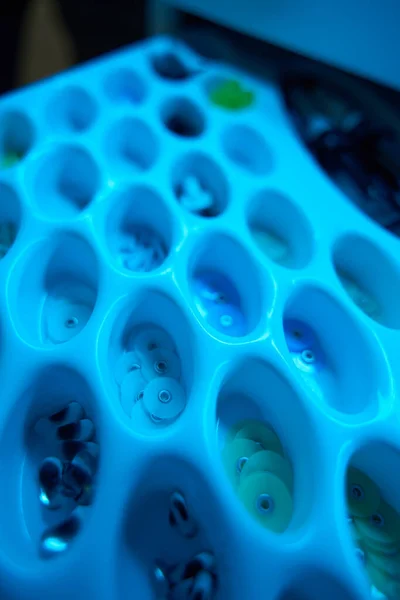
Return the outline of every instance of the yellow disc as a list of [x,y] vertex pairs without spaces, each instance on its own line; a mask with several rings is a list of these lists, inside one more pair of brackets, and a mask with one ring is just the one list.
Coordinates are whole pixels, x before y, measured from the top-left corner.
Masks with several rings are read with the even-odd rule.
[[241,422],[240,427],[236,427],[236,432],[235,439],[249,439],[259,443],[266,450],[270,450],[279,454],[284,455],[281,443],[277,435],[272,428],[260,421],[251,420]]
[[380,496],[379,489],[371,479],[361,471],[350,466],[347,473],[346,488],[348,507],[350,514],[359,517],[370,517],[377,509],[380,502]]
[[246,477],[257,472],[268,472],[273,474],[281,479],[289,490],[292,490],[293,484],[293,473],[289,461],[278,454],[267,450],[263,450],[253,455],[246,463],[243,467],[240,477],[241,482]]
[[239,439],[227,444],[223,450],[222,455],[223,463],[229,478],[231,481],[233,486],[236,487],[239,483],[239,476],[244,465],[251,456],[260,450],[260,446],[255,442],[251,440]]
[[378,552],[368,551],[368,561],[376,568],[390,576],[396,579],[400,580],[400,553],[393,555],[386,555]]
[[246,508],[259,523],[264,527],[276,533],[282,533],[288,526],[292,517],[293,507],[292,497],[284,483],[275,475],[264,472],[259,472],[250,475],[242,480],[239,486],[238,495]]
[[382,571],[375,567],[367,558],[365,565],[368,574],[371,581],[376,588],[381,592],[387,596],[388,600],[400,600],[400,581],[390,577]]
[[362,519],[360,518],[356,519],[356,525],[361,534],[367,539],[371,539],[375,542],[391,546],[400,544],[400,515],[388,504],[385,501],[381,500],[379,507],[369,518]]

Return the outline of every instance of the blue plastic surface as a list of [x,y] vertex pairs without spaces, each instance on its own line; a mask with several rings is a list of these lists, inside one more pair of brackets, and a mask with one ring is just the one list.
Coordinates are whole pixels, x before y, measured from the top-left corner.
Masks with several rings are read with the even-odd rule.
[[[346,470],[351,465],[370,475],[385,501],[400,511],[400,413],[399,409],[400,287],[400,243],[356,209],[318,167],[294,133],[276,88],[222,64],[207,63],[174,40],[155,38],[0,99],[0,394],[0,597],[4,599],[89,599],[166,598],[161,560],[173,566],[203,550],[214,553],[218,584],[215,599],[342,600],[371,597],[371,587],[353,546],[347,515],[345,495]],[[246,510],[230,485],[221,457],[227,431],[246,418],[271,424],[293,469],[293,514],[287,529],[278,535],[262,527]],[[210,103],[210,81],[236,79],[256,95],[253,106],[231,112]],[[175,490],[183,494],[190,509],[186,538],[179,535],[168,517],[169,498]],[[154,58],[172,51],[186,64],[187,72],[174,65],[169,79]]]

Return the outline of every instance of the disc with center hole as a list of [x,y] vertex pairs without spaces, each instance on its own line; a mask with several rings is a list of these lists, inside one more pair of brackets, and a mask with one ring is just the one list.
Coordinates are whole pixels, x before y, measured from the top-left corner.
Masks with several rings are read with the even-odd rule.
[[132,352],[124,352],[118,360],[116,364],[115,371],[115,379],[118,384],[121,385],[126,375],[132,371],[136,370],[140,370],[140,365],[138,357],[136,353]]
[[277,453],[283,456],[284,454],[280,440],[276,433],[270,428],[260,421],[249,421],[245,422],[241,428],[236,431],[235,439],[249,439],[259,443],[265,450],[269,450]]
[[357,528],[366,539],[371,539],[372,541],[388,545],[400,545],[400,515],[389,505],[385,501],[381,500],[378,510],[373,513],[371,517],[365,518],[356,518],[356,524]]
[[374,586],[388,598],[388,600],[399,600],[400,596],[400,581],[392,578],[372,564],[368,557],[365,565],[369,577]]
[[387,555],[380,553],[372,551],[368,551],[368,559],[371,564],[378,569],[383,572],[392,577],[396,578],[400,581],[400,553],[393,555]]
[[129,346],[134,348],[134,351],[141,357],[146,358],[147,353],[155,349],[163,349],[172,352],[176,349],[171,338],[166,331],[159,327],[150,326],[145,328],[140,331],[133,332],[130,337]]
[[364,473],[356,468],[350,467],[347,472],[346,481],[346,492],[349,514],[359,517],[368,517],[376,511],[380,502],[380,494],[378,486]]
[[260,473],[254,473],[243,479],[240,483],[238,491],[238,495],[244,505],[250,513],[263,527],[267,528],[276,533],[282,533],[288,526],[292,517],[293,507],[292,497],[284,483],[275,475],[268,473],[262,472]]
[[354,544],[358,546],[363,545],[363,538],[362,536],[356,527],[354,523],[351,523],[349,529],[350,527],[350,533]]
[[134,405],[136,402],[141,400],[147,383],[143,377],[140,369],[133,370],[128,373],[123,380],[120,389],[121,405],[125,413],[130,416]]
[[45,329],[45,336],[52,342],[57,344],[66,342],[74,337],[81,331],[88,321],[92,312],[92,308],[88,305],[82,304],[78,302],[71,301],[65,298],[55,298],[49,297],[44,307]]
[[361,537],[362,543],[367,551],[372,551],[379,554],[383,554],[386,556],[392,556],[396,554],[400,551],[400,544],[387,544],[376,541],[371,538],[363,536],[359,533]]
[[181,372],[181,367],[179,358],[175,353],[163,348],[157,348],[150,351],[143,355],[143,362],[142,367],[143,377],[148,381],[152,380],[155,377],[165,377],[179,380]]
[[211,326],[223,334],[234,337],[244,336],[246,333],[246,323],[242,312],[235,304],[227,304],[221,305],[217,304],[210,307],[207,313],[207,320],[210,326]]
[[175,419],[181,414],[185,407],[186,403],[186,395],[182,386],[174,379],[167,377],[158,377],[147,383],[142,400],[144,409],[154,421],[160,421],[169,422]]
[[239,439],[228,443],[223,450],[222,455],[222,460],[228,476],[233,486],[236,487],[239,483],[239,479],[241,471],[246,461],[253,455],[260,450],[260,446],[255,441],[243,439]]
[[291,491],[293,486],[293,474],[291,466],[288,460],[282,457],[281,455],[270,451],[265,450],[258,452],[249,459],[244,466],[241,472],[240,479],[242,481],[246,477],[254,473],[263,471],[271,473],[280,478],[285,484],[287,488]]

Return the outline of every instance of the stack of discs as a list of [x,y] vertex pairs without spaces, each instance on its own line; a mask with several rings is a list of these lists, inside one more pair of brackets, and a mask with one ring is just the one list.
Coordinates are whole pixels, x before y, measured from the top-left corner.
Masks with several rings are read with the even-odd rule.
[[364,473],[356,468],[350,467],[347,474],[346,490],[351,532],[359,554],[364,564],[372,584],[390,600],[400,600],[400,514],[382,498],[378,486]]
[[250,513],[262,526],[276,533],[282,533],[288,526],[292,517],[293,507],[292,493],[293,489],[293,476],[291,464],[285,456],[279,437],[269,425],[256,420],[247,420],[236,424],[228,435],[226,444],[222,453],[223,463],[229,478],[239,498]]

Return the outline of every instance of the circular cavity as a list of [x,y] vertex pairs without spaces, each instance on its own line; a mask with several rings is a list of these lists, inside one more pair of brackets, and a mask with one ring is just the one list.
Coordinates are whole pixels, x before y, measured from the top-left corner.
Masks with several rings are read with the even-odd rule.
[[31,193],[37,205],[49,219],[62,221],[66,219],[75,217],[88,206],[96,194],[100,186],[100,172],[90,153],[84,147],[72,145],[60,145],[50,149],[35,160],[30,166],[29,179],[31,186]]
[[262,135],[250,126],[240,124],[231,126],[223,132],[222,141],[222,145],[226,154],[233,163],[252,175],[266,175],[273,169],[273,160],[271,151]]
[[321,600],[322,597],[326,600],[356,600],[360,600],[363,595],[354,585],[354,576],[348,578],[345,584],[341,576],[337,578],[330,573],[329,569],[325,570],[316,569],[314,566],[306,566],[300,565],[292,567],[289,582],[285,582],[285,591],[277,596],[277,600]]
[[176,52],[170,51],[163,51],[165,52],[160,52],[151,56],[150,61],[152,67],[159,77],[166,80],[177,82],[189,79],[194,73],[194,71],[188,67],[183,59]]
[[117,103],[127,103],[137,105],[141,103],[145,100],[147,93],[145,82],[142,78],[133,71],[127,68],[121,68],[108,74],[105,80],[105,91],[110,100]]
[[389,382],[387,367],[379,346],[374,343],[374,339],[333,296],[323,290],[313,287],[301,287],[290,299],[285,308],[283,327],[286,343],[297,372],[317,400],[323,405],[328,405],[340,417],[352,422],[371,419],[377,413],[381,396],[388,394]]
[[84,88],[77,86],[69,86],[57,92],[50,102],[47,110],[49,122],[54,129],[61,131],[70,131],[75,133],[79,133],[85,131],[90,128],[96,119],[98,111],[97,105],[92,97]]
[[130,117],[126,117],[114,123],[108,134],[106,141],[106,150],[107,156],[111,165],[120,172],[126,172],[127,175],[143,172],[148,170],[153,166],[157,159],[159,154],[159,144],[149,125],[140,119]]
[[[18,400],[18,406],[9,415],[8,427],[4,431],[0,441],[0,453],[8,456],[7,465],[1,475],[8,484],[3,486],[3,501],[6,509],[1,524],[4,543],[9,544],[9,558],[17,564],[22,563],[24,569],[36,573],[39,563],[44,570],[43,557],[66,550],[76,538],[80,529],[90,516],[99,458],[99,443],[96,437],[96,427],[91,415],[95,404],[92,392],[84,378],[73,370],[57,364],[52,364],[39,372],[34,379],[26,383],[25,390]],[[73,433],[79,430],[80,423],[90,423],[92,428],[91,441],[72,439]],[[62,430],[69,429],[71,436],[62,438],[57,435]],[[85,504],[85,511],[79,508]],[[15,503],[16,496],[20,501]]]
[[150,187],[142,186],[135,186],[126,188],[112,196],[108,216],[105,222],[105,238],[115,265],[118,269],[127,274],[152,272],[161,267],[169,254],[173,238],[173,222],[170,214],[160,195]]
[[398,472],[400,464],[400,452],[389,444],[378,442],[370,442],[358,449],[352,457],[347,470],[345,493],[350,514],[354,513],[354,524],[350,525],[353,542],[357,550],[358,546],[364,553],[364,567],[371,583],[382,593],[390,593],[389,597],[397,598],[396,594],[391,596],[393,589],[391,584],[397,581],[396,577],[399,572],[400,560],[399,552],[400,544],[400,496],[398,482],[394,474]]
[[21,205],[17,194],[12,187],[7,184],[0,182],[0,260],[6,255],[13,245],[17,236],[21,221]]
[[[315,490],[319,483],[318,474],[322,468],[322,456],[314,451],[319,443],[319,432],[310,418],[305,405],[295,393],[292,385],[284,378],[282,374],[265,361],[247,358],[232,365],[225,378],[218,396],[216,413],[219,445],[223,453],[235,444],[251,444],[248,450],[237,453],[236,459],[245,456],[249,458],[238,475],[235,470],[231,474],[231,481],[243,483],[254,475],[269,473],[282,481],[288,491],[295,499],[290,529],[295,530],[303,527],[312,513],[316,495]],[[264,489],[259,493],[267,493],[271,495],[270,490]],[[296,431],[302,431],[301,436],[295,435]],[[289,413],[291,418],[287,419]]]
[[386,327],[400,329],[400,311],[393,290],[393,286],[400,285],[400,270],[388,255],[371,241],[358,235],[349,235],[336,242],[333,253],[333,263],[340,282],[352,301],[368,316]]
[[172,170],[172,186],[176,197],[181,206],[188,211],[201,216],[208,217],[214,217],[219,215],[226,209],[229,198],[229,185],[226,177],[219,165],[211,158],[204,153],[196,152],[191,152],[180,158],[174,166]]
[[173,134],[179,137],[188,138],[192,138],[200,136],[203,132],[205,128],[205,118],[203,113],[197,105],[190,99],[182,97],[172,98],[165,102],[161,110],[161,119],[166,128]]
[[14,308],[11,315],[21,336],[30,343],[47,347],[67,342],[80,333],[84,329],[92,314],[97,299],[98,281],[98,260],[92,248],[85,239],[75,234],[57,231],[54,235],[33,245],[21,258],[13,270],[8,291],[10,305]]
[[262,295],[265,288],[265,280],[261,286],[260,276],[250,257],[237,241],[227,236],[210,236],[202,241],[198,246],[189,264],[189,274],[188,278],[197,311],[201,318],[214,330],[231,338],[238,338],[249,334],[258,324],[261,314]]
[[205,81],[205,90],[208,98],[212,104],[221,108],[232,111],[238,111],[246,109],[252,105],[255,100],[255,96],[254,92],[247,88],[242,81],[231,79],[219,76],[215,76]]
[[288,268],[298,269],[305,267],[312,258],[314,243],[311,227],[304,213],[286,196],[279,192],[272,190],[263,190],[256,195],[250,203],[248,215],[248,226],[254,241],[262,253],[276,263]]
[[23,112],[11,111],[0,115],[0,169],[6,169],[18,164],[30,151],[34,143],[35,134],[33,125],[29,118]]

